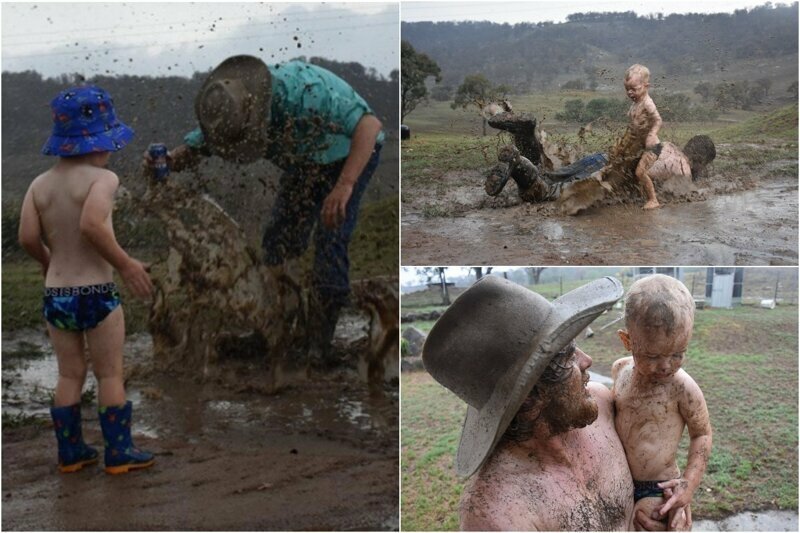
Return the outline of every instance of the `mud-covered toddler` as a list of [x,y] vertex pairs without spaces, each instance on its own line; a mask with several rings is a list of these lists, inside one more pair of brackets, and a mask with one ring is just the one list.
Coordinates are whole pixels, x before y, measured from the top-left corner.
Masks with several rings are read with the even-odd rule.
[[662,146],[659,141],[658,134],[662,124],[662,119],[648,91],[650,84],[650,73],[648,68],[638,63],[628,68],[625,74],[624,87],[627,95],[633,102],[628,112],[629,120],[629,129],[636,141],[644,151],[637,165],[635,172],[646,198],[644,209],[651,209],[659,207],[659,203],[656,197],[654,185],[648,171],[659,158]]
[[[712,429],[703,393],[693,379],[681,368],[692,334],[695,301],[681,281],[659,274],[640,279],[631,286],[625,302],[625,329],[618,332],[626,349],[633,356],[616,360],[612,369],[616,429],[623,444],[634,481],[635,512],[641,510],[654,519],[665,520],[668,529],[675,529],[686,512],[686,526],[692,525],[688,507],[705,471],[712,446]],[[687,467],[682,475],[676,463],[676,455],[684,428],[688,428],[690,443]]]
[[58,445],[59,470],[72,473],[98,461],[98,452],[83,442],[81,427],[81,395],[87,372],[87,351],[98,383],[99,417],[105,444],[105,471],[114,474],[153,465],[153,454],[136,449],[131,440],[131,402],[126,400],[123,378],[123,349],[125,326],[119,291],[113,280],[115,268],[135,296],[146,298],[152,293],[152,284],[143,264],[127,254],[117,242],[112,225],[112,211],[119,178],[106,167],[112,153],[121,149],[133,138],[133,130],[117,120],[110,95],[99,87],[83,86],[62,91],[52,102],[53,132],[41,151],[46,155],[58,156],[58,162],[33,180],[24,198],[20,216],[19,239],[22,247],[41,264],[45,280],[43,307],[50,339],[57,357],[59,374],[51,411]]

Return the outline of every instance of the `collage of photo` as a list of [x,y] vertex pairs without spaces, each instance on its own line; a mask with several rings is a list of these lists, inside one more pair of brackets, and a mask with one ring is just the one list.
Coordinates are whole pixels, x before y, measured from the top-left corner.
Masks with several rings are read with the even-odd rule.
[[3,2],[0,11],[2,191],[2,483],[2,531],[798,531],[799,281],[798,4],[712,0],[651,5],[630,0],[396,1],[351,2],[101,3]]

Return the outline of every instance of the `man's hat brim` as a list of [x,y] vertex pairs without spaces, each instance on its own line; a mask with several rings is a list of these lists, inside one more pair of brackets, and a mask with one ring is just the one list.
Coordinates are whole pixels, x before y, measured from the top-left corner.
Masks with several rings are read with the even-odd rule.
[[488,402],[479,410],[469,405],[463,427],[456,460],[456,470],[458,475],[465,478],[475,473],[485,462],[530,392],[554,356],[600,315],[623,296],[623,288],[619,281],[610,277],[605,277],[573,290],[552,302],[552,311],[545,320],[540,339],[520,371],[509,376],[496,387]]
[[[218,154],[227,159],[237,159],[243,161],[253,161],[265,156],[267,148],[267,131],[272,93],[271,73],[265,63],[257,57],[246,55],[241,55],[228,58],[215,68],[204,82],[195,101],[195,110],[204,138],[212,153]],[[247,90],[253,97],[255,123],[251,124],[253,131],[243,138],[233,141],[220,136],[215,136],[203,124],[212,117],[205,117],[201,101],[209,85],[231,79],[238,79],[242,81]]]

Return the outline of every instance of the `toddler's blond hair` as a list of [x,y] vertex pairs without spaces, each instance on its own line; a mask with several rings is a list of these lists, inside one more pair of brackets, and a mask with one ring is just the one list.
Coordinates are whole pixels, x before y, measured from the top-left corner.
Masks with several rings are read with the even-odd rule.
[[634,76],[638,75],[643,83],[648,84],[650,80],[650,73],[649,69],[645,66],[640,64],[634,64],[628,68],[625,74],[625,80],[628,80]]

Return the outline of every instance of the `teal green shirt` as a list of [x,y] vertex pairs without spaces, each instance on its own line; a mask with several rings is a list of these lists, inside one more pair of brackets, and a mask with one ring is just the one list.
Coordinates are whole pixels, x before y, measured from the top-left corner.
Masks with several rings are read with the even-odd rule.
[[[263,155],[280,166],[282,161],[289,161],[298,156],[305,157],[316,163],[327,164],[346,158],[350,151],[351,139],[357,124],[365,114],[374,114],[364,99],[346,82],[328,70],[302,61],[291,61],[286,63],[269,66],[272,88],[270,126],[278,140],[287,129],[292,140],[284,145],[277,143]],[[201,149],[206,148],[202,131],[197,128],[185,136],[184,141],[190,148]],[[382,144],[386,135],[381,130],[375,143]],[[285,149],[293,153],[282,157]]]

